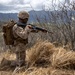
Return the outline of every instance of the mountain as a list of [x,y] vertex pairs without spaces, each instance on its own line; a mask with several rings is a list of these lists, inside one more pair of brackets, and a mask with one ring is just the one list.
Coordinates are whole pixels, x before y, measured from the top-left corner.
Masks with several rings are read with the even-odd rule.
[[[30,17],[29,17],[29,22],[44,22],[47,23],[47,22],[55,22],[56,23],[56,22],[70,22],[71,20],[72,16],[75,18],[75,11],[67,11],[67,12],[63,12],[63,11],[44,11],[44,10],[41,10],[41,11],[34,11],[33,9],[32,11],[29,11]],[[0,13],[0,21],[8,21],[8,20],[12,19],[17,21],[19,19],[17,18],[17,13]],[[74,15],[74,16],[73,16]]]
[[[30,16],[29,18],[29,22],[37,22],[37,20],[41,22],[43,22],[43,21],[44,16],[46,20],[46,17],[48,19],[47,13],[46,12],[42,10],[43,11],[35,11],[33,10],[29,12]],[[0,21],[7,21],[11,19],[16,20],[18,20],[17,15],[17,13],[0,13]]]
[[17,20],[17,15],[16,17],[17,13],[0,13],[0,21],[7,21],[11,19]]

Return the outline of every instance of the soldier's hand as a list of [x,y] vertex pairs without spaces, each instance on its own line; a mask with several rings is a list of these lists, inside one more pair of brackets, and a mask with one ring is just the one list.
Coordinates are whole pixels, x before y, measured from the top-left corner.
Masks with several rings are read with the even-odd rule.
[[27,26],[31,29],[32,29],[32,26],[30,25]]

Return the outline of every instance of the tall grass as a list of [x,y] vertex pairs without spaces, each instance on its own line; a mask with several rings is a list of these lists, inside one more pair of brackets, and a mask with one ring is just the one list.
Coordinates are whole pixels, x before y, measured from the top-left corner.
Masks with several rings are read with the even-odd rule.
[[[6,74],[6,68],[5,71],[6,75],[12,75],[12,74],[17,75],[75,75],[75,66],[74,68],[75,64],[75,52],[68,50],[66,50],[61,47],[56,47],[51,43],[47,41],[45,41],[39,40],[41,41],[37,41],[31,48],[27,48],[26,56],[26,60],[28,64],[26,66],[28,65],[28,68],[23,68],[23,70],[20,69],[17,73],[16,71],[15,74],[14,74],[12,70],[11,70],[13,68],[10,68],[10,69]],[[6,52],[0,55],[0,56],[5,58],[8,60],[15,60],[15,54],[11,54],[8,52]],[[3,73],[0,75],[5,75],[2,71],[0,73]]]

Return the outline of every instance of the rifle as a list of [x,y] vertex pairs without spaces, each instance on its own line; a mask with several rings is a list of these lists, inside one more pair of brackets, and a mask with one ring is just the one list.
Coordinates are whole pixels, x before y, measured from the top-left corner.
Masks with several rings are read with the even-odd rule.
[[51,32],[43,28],[41,28],[31,24],[27,24],[32,26],[28,28],[39,31],[46,32],[53,34],[53,32]]

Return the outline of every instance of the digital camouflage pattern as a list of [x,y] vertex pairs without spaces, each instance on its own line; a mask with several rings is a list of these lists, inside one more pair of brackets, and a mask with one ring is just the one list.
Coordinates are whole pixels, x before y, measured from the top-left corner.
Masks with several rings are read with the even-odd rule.
[[29,13],[25,11],[20,11],[18,14],[18,18],[25,19],[25,18],[29,18]]
[[31,31],[31,29],[29,29],[28,24],[25,28],[24,30],[21,26],[20,28],[16,23],[13,28],[13,34],[16,39],[18,36],[22,38],[22,39],[26,39],[26,44],[20,42],[15,40],[14,43],[16,50],[15,50],[17,62],[17,65],[21,65],[20,66],[24,64],[25,64],[26,50],[26,45],[28,42],[28,36]]

